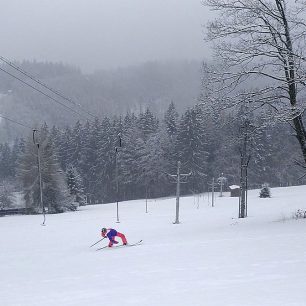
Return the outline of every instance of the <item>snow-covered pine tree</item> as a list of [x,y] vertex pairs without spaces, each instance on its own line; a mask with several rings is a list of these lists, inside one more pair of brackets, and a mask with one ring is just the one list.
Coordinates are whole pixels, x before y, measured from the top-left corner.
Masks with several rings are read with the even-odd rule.
[[[82,166],[84,171],[86,172],[86,176],[83,176],[84,180],[84,186],[86,194],[88,194],[92,201],[96,202],[98,201],[102,202],[102,197],[101,190],[102,192],[101,173],[101,169],[103,162],[100,156],[99,152],[102,136],[101,122],[97,117],[90,127],[88,138],[84,148],[87,154],[83,151],[81,158],[82,158]],[[85,165],[86,169],[84,169]]]
[[76,202],[81,206],[86,205],[81,175],[79,174],[77,170],[73,165],[69,165],[67,168],[66,173],[66,177],[69,193],[73,196],[74,202]]
[[[50,131],[50,136],[54,145],[54,146],[58,153],[60,149],[61,137],[61,135],[62,137],[60,129],[54,125],[53,126]],[[59,159],[59,156],[58,157]]]
[[162,123],[162,127],[161,127],[163,131],[161,135],[161,143],[162,149],[164,153],[165,167],[164,171],[168,173],[173,173],[176,171],[177,163],[178,158],[176,150],[176,143],[178,132],[179,120],[179,116],[176,110],[173,102],[171,102],[165,114],[164,119]]
[[145,145],[139,155],[139,162],[141,166],[141,170],[138,176],[138,183],[144,185],[146,192],[150,191],[150,195],[155,197],[159,195],[165,195],[169,190],[169,180],[166,173],[167,169],[171,168],[170,162],[166,157],[164,150],[168,138],[165,130],[160,128],[154,133],[150,134],[150,135],[145,144]]
[[187,110],[181,119],[179,127],[176,145],[176,150],[178,154],[178,158],[181,162],[182,167],[181,169],[182,173],[187,173],[191,172],[192,176],[188,179],[188,183],[187,185],[190,191],[198,192],[203,190],[203,181],[206,176],[207,170],[207,163],[208,153],[206,148],[207,144],[205,137],[205,133],[202,109],[199,105],[195,107]]
[[115,199],[114,195],[116,190],[114,181],[115,171],[115,136],[115,130],[109,118],[105,117],[101,123],[101,136],[98,147],[99,147],[98,152],[99,167],[98,172],[99,179],[101,184],[101,188],[99,192],[102,203],[103,202],[111,201]]
[[18,165],[20,157],[24,152],[25,148],[24,140],[23,138],[17,139],[19,138],[15,139],[11,152],[10,165],[11,168],[12,166],[12,177],[15,178]]
[[89,121],[87,120],[83,126],[82,131],[82,142],[80,155],[80,159],[78,162],[77,168],[80,173],[82,177],[84,189],[84,193],[89,197],[86,201],[91,202],[90,196],[89,196],[88,191],[88,187],[90,183],[89,180],[89,170],[88,159],[87,157],[89,153],[89,144],[91,132],[91,126]]
[[58,142],[57,139],[54,139],[57,146],[58,156],[59,161],[62,169],[66,172],[67,165],[71,164],[72,163],[71,158],[71,152],[72,132],[70,128],[70,127],[66,127],[63,131],[60,132],[60,136]]
[[169,106],[164,116],[164,118],[165,128],[169,137],[175,139],[177,135],[178,124],[179,116],[177,111],[176,110],[174,102],[172,101]]
[[[49,213],[57,213],[69,210],[74,210],[75,208],[72,204],[72,199],[69,194],[64,174],[61,169],[55,155],[52,141],[49,136],[48,127],[45,125],[39,134],[39,144],[40,155],[43,192],[43,202]],[[37,213],[42,211],[42,207],[40,207],[39,177],[37,159],[37,146],[33,143],[32,136],[29,137],[26,143],[25,151],[21,158],[18,172],[18,176],[23,186],[25,202],[29,212],[32,213]]]
[[138,120],[138,122],[139,128],[142,133],[144,141],[146,141],[149,136],[151,133],[155,133],[157,130],[159,125],[159,121],[158,120],[150,110],[148,107],[145,112],[140,114]]
[[83,129],[82,124],[78,121],[77,121],[72,130],[71,140],[70,145],[70,160],[71,164],[68,165],[70,166],[72,165],[77,168],[80,162],[82,149],[83,147]]
[[137,197],[142,195],[141,190],[143,186],[138,185],[138,177],[142,171],[142,166],[139,159],[145,145],[145,144],[142,138],[142,134],[138,126],[137,117],[131,115],[127,115],[124,119],[123,123],[123,127],[121,136],[122,142],[122,146],[119,151],[117,155],[118,159],[119,178],[121,194],[123,194],[124,199],[129,199]]

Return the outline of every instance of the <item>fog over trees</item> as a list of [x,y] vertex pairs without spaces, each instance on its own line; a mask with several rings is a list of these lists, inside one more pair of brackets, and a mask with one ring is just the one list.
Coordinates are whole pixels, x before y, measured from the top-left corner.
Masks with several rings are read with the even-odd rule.
[[[141,65],[106,71],[100,71],[86,75],[76,68],[62,64],[25,61],[21,63],[16,63],[20,68],[34,76],[44,83],[60,92],[87,111],[95,116],[101,117],[111,115],[123,115],[129,112],[139,113],[148,107],[161,117],[171,101],[175,102],[178,110],[182,111],[196,102],[201,88],[201,63],[196,61],[152,62]],[[73,124],[78,120],[85,121],[93,117],[75,114],[36,91],[1,71],[0,78],[0,109],[2,113],[13,119],[32,126],[39,125],[43,122],[53,125],[63,126]],[[0,140],[11,140],[23,131],[8,121],[0,121]],[[4,64],[2,68],[39,89],[56,99],[58,97],[24,75],[15,71],[12,67]],[[66,105],[78,111],[76,104],[60,99]]]

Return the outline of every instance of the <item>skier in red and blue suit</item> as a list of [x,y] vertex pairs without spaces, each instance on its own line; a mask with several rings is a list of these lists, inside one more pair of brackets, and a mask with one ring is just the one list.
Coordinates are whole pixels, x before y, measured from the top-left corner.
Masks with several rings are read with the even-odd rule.
[[110,228],[102,228],[101,232],[101,236],[104,237],[108,236],[109,242],[108,246],[111,247],[114,245],[112,244],[118,244],[118,241],[115,240],[116,235],[117,236],[121,238],[123,245],[127,245],[127,241],[125,235],[119,232],[114,229]]

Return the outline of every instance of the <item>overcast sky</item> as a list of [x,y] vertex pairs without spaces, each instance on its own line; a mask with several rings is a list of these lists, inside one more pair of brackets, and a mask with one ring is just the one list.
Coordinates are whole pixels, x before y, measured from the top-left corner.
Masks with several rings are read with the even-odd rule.
[[201,59],[207,57],[207,49],[203,37],[203,27],[208,19],[208,10],[201,4],[201,0],[0,0],[1,6],[0,21],[1,55],[11,59],[23,60],[21,59],[56,61],[72,64],[79,67],[86,72],[90,72],[96,69],[107,69],[115,67],[131,65],[147,61],[173,59]]

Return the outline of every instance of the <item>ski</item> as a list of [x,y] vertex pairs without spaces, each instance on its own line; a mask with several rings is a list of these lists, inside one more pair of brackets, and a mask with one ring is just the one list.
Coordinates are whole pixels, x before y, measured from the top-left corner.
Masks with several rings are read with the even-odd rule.
[[125,245],[121,244],[123,245],[117,245],[116,247],[116,245],[112,247],[105,246],[97,249],[95,250],[98,251],[104,249],[120,248],[121,247],[129,247],[136,246],[142,244],[143,240],[139,240],[138,242],[130,244]]

